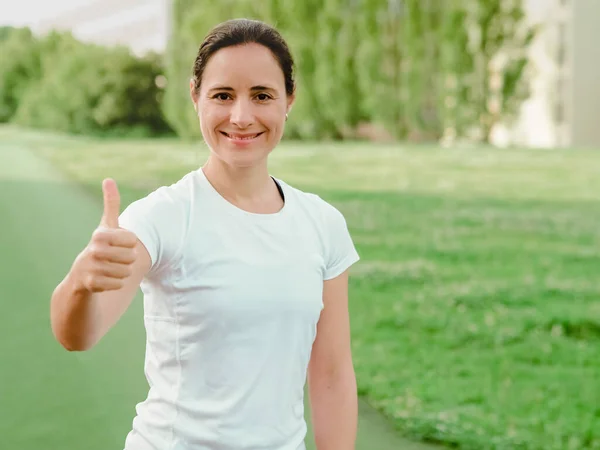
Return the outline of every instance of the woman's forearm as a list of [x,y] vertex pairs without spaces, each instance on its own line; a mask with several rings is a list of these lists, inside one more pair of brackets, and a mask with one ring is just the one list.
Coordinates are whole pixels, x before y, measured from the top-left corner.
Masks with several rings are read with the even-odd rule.
[[353,369],[348,369],[343,373],[319,376],[310,380],[309,385],[309,390],[313,427],[317,450],[354,450],[357,431],[358,409],[356,379]]

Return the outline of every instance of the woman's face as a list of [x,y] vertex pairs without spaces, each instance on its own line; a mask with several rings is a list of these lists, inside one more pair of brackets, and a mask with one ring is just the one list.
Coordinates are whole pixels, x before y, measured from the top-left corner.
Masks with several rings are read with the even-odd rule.
[[191,85],[192,96],[198,115],[203,136],[213,155],[229,165],[239,167],[248,167],[266,162],[267,157],[279,142],[283,134],[286,114],[290,109],[294,99],[286,95],[284,75],[280,66],[269,49],[259,44],[252,43],[220,49],[209,59],[202,76],[200,92],[194,93],[193,81]]

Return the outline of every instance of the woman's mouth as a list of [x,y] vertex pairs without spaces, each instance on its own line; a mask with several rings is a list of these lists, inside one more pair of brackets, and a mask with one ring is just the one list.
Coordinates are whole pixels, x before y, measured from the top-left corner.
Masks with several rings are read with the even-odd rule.
[[223,131],[219,131],[229,139],[233,141],[240,142],[251,141],[257,138],[265,132],[253,133],[244,133],[246,134],[238,133],[228,133]]

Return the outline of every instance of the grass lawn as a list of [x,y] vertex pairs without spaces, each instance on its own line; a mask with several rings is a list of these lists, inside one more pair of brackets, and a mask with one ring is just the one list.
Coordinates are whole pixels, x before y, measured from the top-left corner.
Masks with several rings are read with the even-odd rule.
[[[343,211],[363,260],[352,270],[351,305],[354,358],[360,390],[369,403],[391,418],[397,429],[411,438],[443,443],[463,449],[514,449],[541,450],[600,449],[600,151],[459,149],[361,144],[283,144],[271,157],[271,173],[297,187],[319,194]],[[0,130],[1,143],[17,152],[20,147],[43,157],[81,185],[89,187],[90,211],[72,213],[100,219],[100,181],[107,176],[117,179],[125,205],[163,184],[169,184],[203,163],[208,153],[202,145],[172,141],[105,141],[20,131],[7,127]],[[131,323],[140,324],[139,311],[132,309],[94,353],[105,356],[112,342],[125,342]],[[68,206],[70,191],[61,191],[63,208],[54,219],[54,228],[69,227]],[[10,182],[12,171],[0,168],[4,186],[27,188],[27,170]],[[65,271],[74,254],[58,255],[51,277]],[[84,245],[92,230],[75,233],[73,246]],[[70,375],[76,387],[83,374]],[[101,390],[90,388],[90,396],[102,396]],[[73,364],[68,357],[61,354],[62,364]],[[126,370],[134,363],[118,360]],[[21,222],[12,217],[15,231]],[[93,354],[76,357],[94,359]]]

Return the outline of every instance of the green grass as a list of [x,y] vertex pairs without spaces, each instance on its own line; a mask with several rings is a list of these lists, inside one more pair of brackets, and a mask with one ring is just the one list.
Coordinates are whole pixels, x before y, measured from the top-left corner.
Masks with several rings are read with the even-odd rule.
[[[344,212],[362,259],[352,272],[351,306],[354,359],[361,395],[394,421],[396,428],[411,438],[443,443],[463,449],[524,449],[531,450],[600,449],[600,156],[600,152],[572,150],[498,150],[486,148],[451,149],[363,144],[284,144],[271,157],[271,173],[300,188],[317,193]],[[0,132],[4,145],[29,149],[57,166],[98,198],[102,178],[110,176],[118,180],[125,204],[201,165],[208,154],[202,145],[171,141],[97,140],[18,131],[7,127]],[[127,334],[127,320],[138,321],[133,311],[108,340]],[[97,218],[101,216],[101,203],[95,202]]]
[[[146,396],[148,387],[143,375],[144,339],[140,294],[119,323],[93,350],[83,353],[66,353],[53,338],[49,327],[48,302],[53,289],[69,268],[75,256],[88,241],[101,213],[101,197],[96,186],[75,182],[34,151],[46,148],[67,148],[74,142],[69,138],[58,139],[48,134],[20,133],[10,128],[0,128],[0,254],[0,299],[2,303],[0,351],[2,362],[0,373],[0,448],[61,450],[68,449],[104,450],[121,448],[135,413],[134,406]],[[359,404],[360,419],[356,450],[431,450],[432,446],[401,438],[390,422],[362,400]],[[124,205],[143,194],[145,189],[121,183]],[[315,450],[309,423],[307,450]],[[81,142],[79,150],[86,149],[88,144]]]

